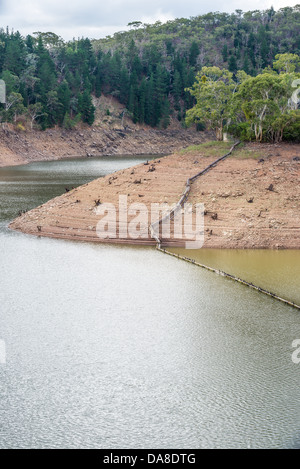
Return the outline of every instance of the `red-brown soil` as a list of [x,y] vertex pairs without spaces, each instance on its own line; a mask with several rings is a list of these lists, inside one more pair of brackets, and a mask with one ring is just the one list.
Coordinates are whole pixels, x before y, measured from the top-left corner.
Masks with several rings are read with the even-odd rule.
[[[300,248],[300,190],[299,186],[300,164],[296,157],[300,156],[299,145],[250,145],[246,147],[248,154],[258,152],[262,158],[246,158],[238,150],[229,158],[221,162],[217,166],[193,183],[189,199],[192,204],[205,203],[205,237],[204,248]],[[96,233],[96,226],[100,218],[97,214],[97,201],[111,203],[118,207],[120,195],[127,196],[129,205],[135,202],[144,203],[149,211],[152,203],[176,204],[185,188],[186,180],[206,167],[215,160],[216,156],[206,156],[199,150],[178,153],[159,159],[153,160],[150,165],[141,165],[115,173],[75,189],[19,217],[11,223],[10,228],[33,235],[86,241],[101,242]],[[109,242],[126,243],[155,244],[149,233],[148,238],[135,240],[125,237],[109,240]],[[163,241],[167,245],[182,245],[172,237]],[[149,172],[150,167],[156,168]]]

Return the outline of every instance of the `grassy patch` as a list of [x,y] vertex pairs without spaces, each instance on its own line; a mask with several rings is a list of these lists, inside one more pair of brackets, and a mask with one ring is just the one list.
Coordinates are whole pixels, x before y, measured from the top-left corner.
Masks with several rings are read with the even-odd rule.
[[[210,141],[202,144],[196,145],[192,145],[180,151],[180,155],[191,154],[207,157],[212,156],[217,158],[223,156],[229,151],[233,144],[233,142]],[[263,150],[253,149],[249,148],[249,144],[247,146],[242,142],[234,151],[231,157],[241,159],[259,159],[263,157]]]
[[243,159],[258,159],[262,158],[264,154],[262,150],[261,151],[256,149],[247,148],[246,149],[245,144],[240,144],[231,156],[232,158]]
[[210,141],[202,144],[190,146],[180,151],[181,155],[192,153],[199,154],[200,156],[209,157],[209,156],[220,157],[230,150],[231,146],[232,146],[232,142]]

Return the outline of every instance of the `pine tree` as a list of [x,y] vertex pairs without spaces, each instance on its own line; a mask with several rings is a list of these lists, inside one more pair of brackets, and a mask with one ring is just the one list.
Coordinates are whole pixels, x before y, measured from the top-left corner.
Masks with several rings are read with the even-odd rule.
[[25,66],[25,45],[23,40],[19,32],[14,33],[16,34],[12,33],[6,43],[5,54],[3,66],[3,70],[8,70],[16,75],[20,75]]
[[144,123],[145,119],[145,114],[146,96],[147,84],[145,78],[143,78],[139,89],[139,108],[138,119],[140,123]]
[[78,100],[78,108],[80,113],[82,117],[83,122],[87,123],[87,124],[91,125],[94,123],[95,115],[95,108],[93,104],[92,105],[92,100],[91,96],[87,90],[86,90],[81,94],[79,95]]
[[225,43],[222,49],[222,53],[223,61],[226,62],[227,62],[228,58],[228,48],[226,43]]
[[243,69],[249,76],[250,72],[250,63],[249,58],[247,53],[245,53],[244,58],[242,70]]
[[181,78],[180,73],[176,70],[174,74],[173,88],[174,104],[175,109],[179,111],[180,109],[180,104],[179,104],[182,92],[182,82]]
[[152,73],[148,82],[147,80],[146,98],[145,103],[145,122],[149,125],[154,126],[155,125],[154,106],[154,77]]
[[236,57],[233,55],[231,55],[228,63],[228,70],[233,73],[235,73],[237,70],[237,64]]
[[161,117],[160,122],[160,126],[164,129],[165,129],[169,126],[170,122],[170,107],[169,102],[167,98],[165,98],[163,102],[162,109]]
[[197,66],[196,65],[197,58],[199,54],[199,48],[198,44],[194,41],[193,41],[190,48],[189,59],[189,64],[193,67]]
[[98,99],[101,95],[102,89],[102,79],[101,68],[99,64],[98,63],[96,76],[95,83],[95,95]]
[[60,122],[62,122],[66,114],[69,114],[70,109],[70,105],[71,93],[68,85],[66,81],[64,81],[58,88],[57,93],[58,99],[60,106],[58,118],[59,118]]

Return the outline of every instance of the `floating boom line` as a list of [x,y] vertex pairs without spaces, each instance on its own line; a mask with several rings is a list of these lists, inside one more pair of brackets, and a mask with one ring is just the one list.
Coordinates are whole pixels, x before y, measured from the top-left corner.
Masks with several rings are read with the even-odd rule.
[[[221,270],[215,269],[204,264],[202,264],[188,257],[174,253],[162,248],[162,243],[159,237],[159,227],[168,219],[172,219],[177,211],[181,209],[183,205],[187,200],[191,190],[191,186],[193,182],[216,166],[220,162],[230,156],[234,150],[241,142],[237,141],[231,148],[228,153],[216,160],[200,172],[188,179],[185,186],[185,189],[179,201],[171,211],[161,219],[150,225],[150,230],[151,236],[156,242],[156,249],[163,253],[187,262],[222,276],[239,283],[275,299],[285,304],[300,310],[300,306],[295,303],[281,297],[276,294],[237,277]],[[158,227],[158,233],[156,232]]]

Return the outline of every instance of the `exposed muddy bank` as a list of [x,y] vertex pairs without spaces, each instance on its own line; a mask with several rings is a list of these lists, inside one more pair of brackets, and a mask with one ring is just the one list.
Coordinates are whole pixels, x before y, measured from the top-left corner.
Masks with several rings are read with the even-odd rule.
[[[283,145],[275,146],[260,146],[264,159],[240,159],[238,153],[221,162],[212,170],[193,183],[189,199],[192,204],[203,203],[205,207],[205,236],[204,247],[209,248],[270,249],[300,249],[300,222],[299,217],[300,195],[299,181],[300,175],[300,163],[295,156],[300,146]],[[17,218],[10,226],[13,229],[40,236],[98,242],[102,241],[97,237],[96,226],[100,219],[97,213],[97,201],[112,203],[118,209],[120,195],[127,196],[128,205],[137,202],[145,204],[149,212],[153,203],[166,203],[170,205],[177,203],[185,187],[186,180],[206,167],[215,160],[215,156],[204,156],[200,151],[180,153],[154,160],[148,165],[141,164],[132,168],[120,171],[75,189]],[[132,239],[128,236],[120,236],[117,230],[116,237],[112,237],[108,242],[132,244],[154,244],[150,234],[140,239]],[[183,241],[175,238],[172,232],[170,238],[162,240],[165,245],[182,246]]]
[[179,149],[203,142],[209,138],[210,134],[199,132],[189,129],[172,129],[160,130],[135,126],[125,128],[113,128],[106,126],[96,126],[89,128],[85,127],[78,130],[49,129],[45,131],[35,131],[17,132],[12,125],[0,130],[0,167],[24,164],[35,161],[47,161],[73,157],[91,157],[107,155],[169,154]]

